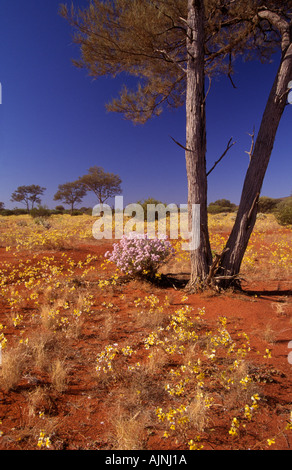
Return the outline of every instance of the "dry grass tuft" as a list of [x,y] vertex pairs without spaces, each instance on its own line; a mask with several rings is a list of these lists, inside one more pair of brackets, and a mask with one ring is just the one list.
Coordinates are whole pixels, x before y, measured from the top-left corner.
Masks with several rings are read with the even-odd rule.
[[264,331],[263,332],[263,339],[267,342],[271,344],[274,344],[276,341],[276,333],[271,324],[272,323],[268,323],[265,327]]
[[39,417],[43,417],[48,416],[52,414],[52,410],[55,408],[54,403],[47,387],[38,386],[27,394],[27,399],[29,414],[30,417],[34,417],[38,415]]
[[114,449],[123,450],[143,450],[144,446],[143,439],[145,427],[146,427],[147,419],[143,413],[140,411],[135,414],[136,415],[131,416],[127,414],[122,414],[118,411],[116,418],[114,418],[113,423],[114,435],[113,439],[114,443]]
[[69,369],[64,360],[57,358],[52,362],[51,367],[51,374],[50,372],[52,385],[55,390],[60,393],[64,392],[67,389],[68,385],[68,377]]
[[25,353],[22,347],[16,347],[18,348],[5,349],[2,353],[2,365],[0,369],[0,383],[1,387],[7,392],[14,389],[17,386],[21,379],[27,358]]
[[188,411],[187,413],[190,421],[190,425],[195,427],[199,433],[203,432],[208,422],[208,410],[205,403],[205,398],[202,392],[198,388],[196,397],[191,401],[188,407]]

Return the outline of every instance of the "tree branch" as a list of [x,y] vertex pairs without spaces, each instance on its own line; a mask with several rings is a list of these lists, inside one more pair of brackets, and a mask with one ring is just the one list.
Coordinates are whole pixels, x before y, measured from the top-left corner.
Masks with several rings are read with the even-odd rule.
[[254,144],[255,144],[254,140],[255,136],[255,128],[253,128],[253,133],[251,134],[247,134],[251,137],[252,141],[250,151],[245,151],[245,153],[249,155],[249,160],[251,161],[254,148]]
[[168,54],[166,50],[155,49],[154,52],[157,52],[163,55],[165,60],[174,64],[181,69],[186,75],[187,71],[178,61],[174,59]]
[[232,54],[230,51],[229,58],[229,62],[228,73],[227,75],[234,89],[236,89],[236,86],[231,76],[232,72]]
[[[209,171],[206,176],[208,177],[210,174],[220,162],[225,156],[230,149],[237,143],[232,141],[232,137],[229,141],[226,149],[219,159],[217,160],[213,166]],[[232,142],[232,144],[230,143]]]
[[282,41],[281,40],[281,45],[282,53],[284,53],[289,46],[291,42],[290,33],[290,25],[288,21],[286,21],[282,18],[278,14],[267,9],[258,12],[258,14],[259,18],[267,20],[270,24],[276,28],[277,28],[281,35]]
[[204,100],[203,103],[205,103],[211,89],[212,80],[210,76],[211,75],[208,75],[209,83],[208,89],[206,93],[205,94]]
[[180,147],[186,151],[190,152],[193,150],[189,149],[181,144],[177,141],[171,136],[169,137]]

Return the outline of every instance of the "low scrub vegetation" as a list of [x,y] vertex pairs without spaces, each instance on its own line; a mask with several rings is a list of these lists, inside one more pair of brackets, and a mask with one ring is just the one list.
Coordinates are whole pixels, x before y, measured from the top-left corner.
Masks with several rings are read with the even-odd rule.
[[[119,449],[123,450],[180,449],[189,450],[212,449],[285,449],[291,440],[291,405],[289,399],[289,365],[281,332],[291,330],[290,297],[273,294],[271,301],[263,294],[235,294],[227,292],[221,296],[210,291],[203,294],[186,295],[178,278],[188,270],[188,252],[181,250],[181,240],[170,240],[163,248],[152,277],[146,276],[154,253],[161,245],[151,245],[148,255],[143,249],[143,269],[129,273],[127,262],[119,266],[118,262],[131,247],[118,242],[120,252],[115,251],[115,244],[104,240],[97,241],[92,238],[92,217],[51,214],[47,228],[28,215],[0,217],[0,397],[0,449]],[[263,214],[258,221],[243,263],[243,276],[251,280],[253,286],[264,277],[266,285],[290,282],[292,272],[291,229],[279,225],[273,214]],[[209,223],[213,250],[218,253],[224,247],[234,214],[210,214]]]

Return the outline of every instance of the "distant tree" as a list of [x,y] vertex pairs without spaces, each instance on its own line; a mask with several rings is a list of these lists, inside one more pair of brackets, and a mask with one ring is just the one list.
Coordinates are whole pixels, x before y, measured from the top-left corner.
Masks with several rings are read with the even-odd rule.
[[158,200],[154,198],[148,197],[150,198],[146,198],[148,199],[138,201],[137,204],[141,205],[143,208],[145,213],[146,211],[147,213],[147,205],[152,204],[156,205],[160,204],[164,204],[163,202]]
[[4,208],[4,203],[2,202],[0,202],[0,210],[3,210]]
[[[35,204],[41,204],[41,200],[40,196],[45,192],[46,188],[41,187],[38,185],[32,185],[24,186],[26,185],[22,186],[19,186],[13,194],[12,193],[11,201],[16,202],[20,202],[26,205],[28,213],[31,209],[33,209]],[[31,208],[30,206],[31,203]]]
[[103,168],[94,166],[89,169],[87,174],[79,178],[79,182],[85,187],[87,191],[93,192],[96,196],[100,204],[104,204],[106,200],[119,194],[121,194],[121,180],[119,176],[112,173],[106,173]]
[[[147,206],[149,205],[153,205],[157,206],[161,204],[165,205],[164,203],[154,198],[149,197],[149,198],[146,199],[141,201],[139,201],[136,203],[142,206],[144,213],[144,219],[147,220]],[[156,220],[158,218],[158,214],[156,212],[155,216]]]
[[230,202],[230,200],[225,199],[222,199],[218,200],[209,204],[208,208],[208,212],[213,214],[225,212],[233,212],[235,211],[237,206],[234,204]]
[[219,200],[214,201],[216,202],[211,202],[208,207],[208,212],[211,213],[230,212],[234,212],[237,208],[237,206],[233,203],[229,202],[231,201],[226,199],[221,199]]
[[54,200],[61,200],[66,204],[70,205],[71,209],[71,214],[73,214],[74,209],[74,205],[81,202],[83,198],[86,194],[86,188],[78,180],[73,182],[69,182],[59,185],[58,188],[59,188],[57,192],[54,196]]
[[62,205],[57,205],[55,208],[56,211],[59,212],[64,212],[65,210],[64,206]]
[[229,201],[231,200],[223,199],[219,199],[214,202],[214,204],[218,205],[222,207],[233,207],[234,209],[235,205],[234,204]]

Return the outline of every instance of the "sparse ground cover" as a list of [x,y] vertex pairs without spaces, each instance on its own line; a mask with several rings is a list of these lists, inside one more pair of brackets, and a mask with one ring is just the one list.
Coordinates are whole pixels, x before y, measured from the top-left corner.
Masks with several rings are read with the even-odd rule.
[[[273,215],[259,215],[242,267],[243,293],[229,292],[219,294],[212,291],[187,295],[181,282],[189,273],[188,254],[180,250],[180,243],[173,241],[176,256],[162,268],[155,284],[137,279],[127,279],[103,255],[112,248],[112,241],[95,241],[92,236],[93,219],[89,216],[56,215],[46,219],[35,220],[28,216],[0,217],[0,339],[1,347],[0,384],[0,449],[41,450],[85,449],[106,450],[289,449],[292,443],[292,386],[289,343],[292,339],[291,278],[292,260],[291,228],[279,226]],[[217,253],[221,252],[232,225],[234,214],[209,215],[212,249]]]

